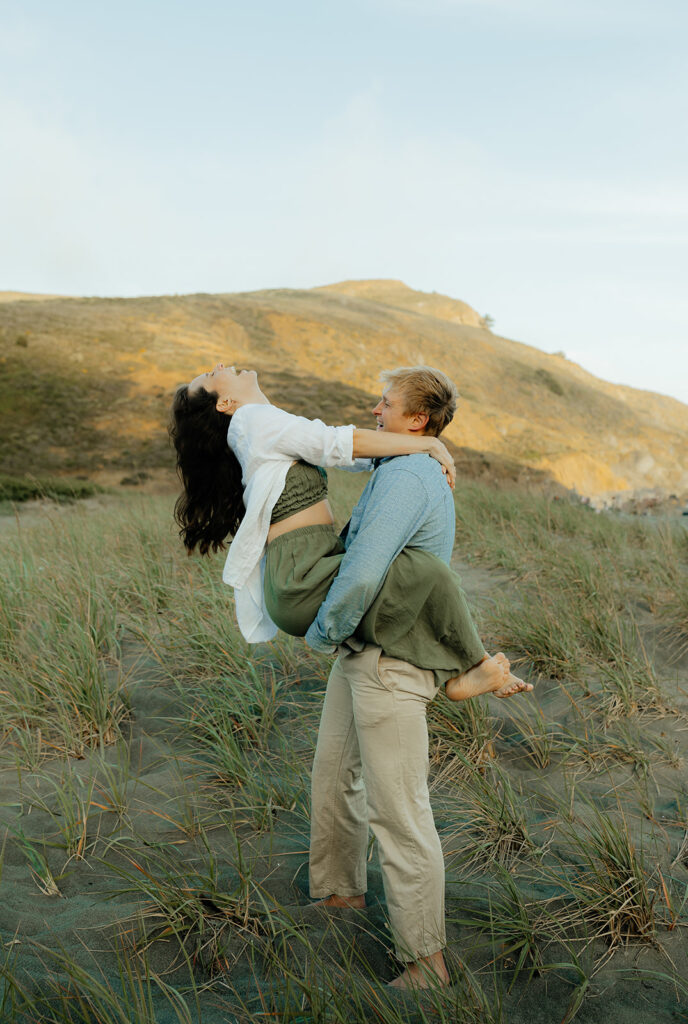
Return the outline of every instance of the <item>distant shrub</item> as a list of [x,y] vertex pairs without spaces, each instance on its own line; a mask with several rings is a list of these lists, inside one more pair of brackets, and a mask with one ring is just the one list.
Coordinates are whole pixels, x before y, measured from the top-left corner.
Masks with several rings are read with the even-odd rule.
[[16,337],[15,342],[17,346],[25,348],[28,347],[28,338],[26,334],[21,334]]
[[120,481],[120,486],[136,486],[144,482],[150,478],[150,475],[145,471],[139,471],[124,477]]
[[494,317],[489,314],[484,314],[481,319],[481,324],[486,330],[491,330],[495,323]]
[[564,390],[560,382],[554,375],[544,368],[540,368],[535,371],[535,377],[546,387],[553,393],[559,396],[564,396]]
[[21,502],[41,498],[48,498],[58,502],[75,500],[89,497],[104,490],[100,486],[89,481],[74,480],[53,478],[16,477],[0,474],[0,501]]

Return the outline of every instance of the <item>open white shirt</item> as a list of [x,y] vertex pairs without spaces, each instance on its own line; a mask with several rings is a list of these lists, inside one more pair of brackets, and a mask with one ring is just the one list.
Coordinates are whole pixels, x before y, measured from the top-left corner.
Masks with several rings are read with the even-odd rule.
[[243,404],[232,417],[227,436],[229,446],[235,453],[242,468],[243,500],[246,512],[230,546],[223,573],[223,582],[234,587],[237,622],[244,638],[252,643],[271,640],[278,630],[268,615],[263,594],[264,554],[273,508],[284,488],[287,472],[295,460],[302,460],[317,466],[364,469],[370,468],[369,460],[353,460],[353,425],[331,427],[318,419],[312,420],[292,414],[270,404]]

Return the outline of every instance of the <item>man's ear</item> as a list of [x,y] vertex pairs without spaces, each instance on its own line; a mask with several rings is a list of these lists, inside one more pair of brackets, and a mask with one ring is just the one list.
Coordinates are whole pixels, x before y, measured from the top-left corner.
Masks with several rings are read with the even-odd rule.
[[417,431],[424,431],[429,421],[429,415],[426,413],[417,413],[412,416],[412,430]]

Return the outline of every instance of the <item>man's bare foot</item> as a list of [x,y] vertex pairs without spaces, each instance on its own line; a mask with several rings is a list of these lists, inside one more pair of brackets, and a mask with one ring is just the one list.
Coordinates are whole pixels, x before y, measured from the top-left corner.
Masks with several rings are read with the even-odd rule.
[[445,693],[450,700],[458,701],[463,700],[486,693],[497,691],[505,687],[510,675],[510,663],[502,651],[492,656],[486,655],[483,660],[464,673],[447,681],[445,685]]
[[432,986],[445,986],[450,984],[450,977],[446,967],[442,951],[438,951],[430,956],[408,964],[401,975],[389,983],[387,987],[401,989],[408,989],[415,988],[426,989]]
[[312,905],[323,907],[364,909],[366,905],[365,894],[348,897],[344,897],[334,894],[326,898],[317,901]]
[[496,697],[502,698],[511,696],[519,692],[528,692],[533,690],[533,685],[520,679],[512,674],[510,674],[507,681],[507,684],[498,690],[494,691],[493,694]]

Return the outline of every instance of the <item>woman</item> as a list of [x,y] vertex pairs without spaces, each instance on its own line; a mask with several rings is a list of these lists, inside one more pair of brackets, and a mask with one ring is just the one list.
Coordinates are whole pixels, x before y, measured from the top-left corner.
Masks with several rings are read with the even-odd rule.
[[[259,387],[255,371],[237,371],[220,363],[176,392],[171,431],[184,490],[175,507],[175,516],[189,554],[198,546],[201,554],[223,547],[226,536],[233,536],[222,579],[234,587],[237,618],[242,635],[251,643],[273,639],[278,627],[293,635],[305,635],[337,572],[345,547],[334,530],[323,465],[360,470],[371,469],[370,458],[425,453],[438,460],[453,487],[455,465],[439,438],[359,429],[352,426],[329,427],[320,421],[294,416],[272,405]],[[511,675],[505,655],[487,656],[477,634],[456,575],[437,557],[419,549],[405,548],[394,561],[372,606],[368,609],[354,635],[363,642],[378,644],[386,654],[432,669],[451,700],[489,692],[505,697],[531,686]],[[405,599],[405,616],[395,615],[395,594],[409,591],[409,580],[416,604]]]

